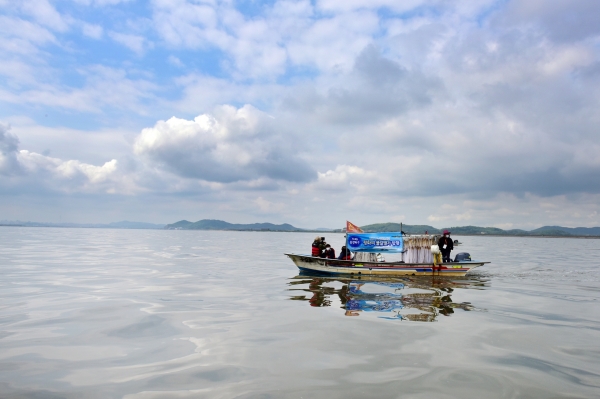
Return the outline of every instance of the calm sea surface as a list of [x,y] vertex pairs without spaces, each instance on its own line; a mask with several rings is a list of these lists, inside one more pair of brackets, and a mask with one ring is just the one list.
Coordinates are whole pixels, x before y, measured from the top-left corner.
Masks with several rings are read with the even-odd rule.
[[[456,252],[469,251],[474,259],[492,261],[463,279],[402,278],[383,280],[302,277],[284,252],[308,253],[314,234],[295,233],[173,231],[30,228],[0,227],[0,398],[420,398],[599,398],[600,390],[600,239],[456,237],[463,243]],[[327,240],[339,251],[344,236],[326,233]]]

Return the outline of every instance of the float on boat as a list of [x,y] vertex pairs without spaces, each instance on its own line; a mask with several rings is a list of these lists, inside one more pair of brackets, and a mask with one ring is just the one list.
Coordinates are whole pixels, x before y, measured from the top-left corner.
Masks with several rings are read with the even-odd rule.
[[[407,235],[402,232],[366,233],[362,232],[346,232],[346,248],[355,254],[352,260],[329,259],[303,254],[285,253],[301,271],[327,274],[331,275],[404,276],[465,276],[467,272],[491,262],[472,260],[470,254],[464,252],[456,255],[454,261],[445,263],[434,260],[439,236],[426,234],[422,235]],[[399,254],[400,259],[388,262],[384,261],[378,261],[377,254]]]

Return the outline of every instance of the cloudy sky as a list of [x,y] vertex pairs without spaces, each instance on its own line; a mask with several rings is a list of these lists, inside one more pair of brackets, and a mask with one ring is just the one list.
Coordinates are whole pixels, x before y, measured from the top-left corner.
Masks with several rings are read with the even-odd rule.
[[130,220],[160,223],[211,218],[237,222],[288,222],[300,227],[342,227],[346,219],[358,224],[392,221],[437,226],[477,225],[532,229],[543,225],[600,226],[600,3],[596,0],[315,0],[309,1],[205,0],[0,0],[0,219],[57,222],[106,222]]

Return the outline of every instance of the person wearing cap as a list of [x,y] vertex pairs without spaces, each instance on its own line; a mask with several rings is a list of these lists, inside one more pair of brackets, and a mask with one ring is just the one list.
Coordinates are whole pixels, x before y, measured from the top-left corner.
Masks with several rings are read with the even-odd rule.
[[326,248],[327,244],[325,240],[325,237],[320,237],[320,242],[319,247],[321,251],[321,257],[324,257],[323,254]]
[[438,241],[438,245],[440,250],[442,254],[443,262],[451,262],[450,257],[450,253],[453,249],[453,242],[451,238],[450,237],[450,233],[447,229],[443,231],[443,235]]
[[351,260],[352,255],[351,251],[348,250],[346,246],[342,246],[340,254],[338,257],[339,260]]

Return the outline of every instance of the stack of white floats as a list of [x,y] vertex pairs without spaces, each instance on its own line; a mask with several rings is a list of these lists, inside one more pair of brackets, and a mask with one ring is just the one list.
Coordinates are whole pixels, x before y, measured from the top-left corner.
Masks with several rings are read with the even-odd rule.
[[402,254],[402,260],[406,263],[426,263],[430,264],[433,263],[433,256],[431,250],[431,246],[437,243],[439,237],[435,235],[412,235],[403,237],[404,243],[404,250],[407,251]]

